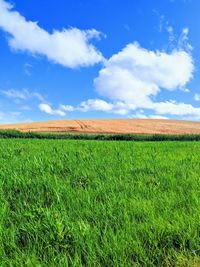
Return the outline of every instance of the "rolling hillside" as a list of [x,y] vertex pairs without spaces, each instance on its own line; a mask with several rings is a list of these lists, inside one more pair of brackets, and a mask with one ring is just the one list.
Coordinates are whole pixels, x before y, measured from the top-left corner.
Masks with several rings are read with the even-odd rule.
[[85,120],[68,120],[52,121],[42,122],[24,123],[14,124],[0,125],[0,129],[14,129],[22,131],[47,132],[58,132],[81,133],[118,133],[151,134],[200,134],[200,122],[199,122],[168,120],[132,119],[90,119]]

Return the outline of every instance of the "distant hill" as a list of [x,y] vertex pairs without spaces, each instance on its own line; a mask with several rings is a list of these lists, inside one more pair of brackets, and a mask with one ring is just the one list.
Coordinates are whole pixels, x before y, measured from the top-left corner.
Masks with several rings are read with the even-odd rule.
[[88,119],[86,120],[63,120],[42,122],[24,123],[14,124],[0,125],[0,129],[16,129],[22,131],[47,132],[60,132],[83,133],[126,133],[149,134],[200,134],[200,122],[184,121],[171,120],[135,119]]

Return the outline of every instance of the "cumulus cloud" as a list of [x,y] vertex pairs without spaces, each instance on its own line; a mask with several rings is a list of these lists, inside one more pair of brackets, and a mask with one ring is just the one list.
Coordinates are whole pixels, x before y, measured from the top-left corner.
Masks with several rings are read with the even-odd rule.
[[108,113],[112,113],[121,115],[125,115],[129,112],[126,104],[122,102],[110,103],[104,100],[100,99],[89,99],[86,101],[81,102],[78,106],[73,106],[75,107],[68,105],[60,105],[60,109],[67,112],[78,111],[82,112],[95,111],[100,111]]
[[[126,46],[123,50],[116,54],[106,61],[102,70],[100,70],[99,75],[94,81],[96,92],[105,99],[91,99],[81,102],[78,106],[60,105],[58,110],[64,112],[81,111],[79,112],[98,111],[122,115],[137,116],[140,118],[168,119],[168,115],[182,117],[189,117],[195,119],[200,118],[200,108],[192,106],[191,104],[181,103],[171,100],[160,102],[156,101],[157,95],[163,90],[173,91],[178,90],[189,92],[185,86],[190,81],[193,76],[194,66],[191,54],[181,49],[174,50],[170,53],[162,51],[150,51],[141,47],[137,43],[133,43]],[[155,114],[147,115],[143,112],[138,112],[138,110],[151,110]],[[186,29],[184,34],[187,34]],[[128,115],[132,113],[135,115]]]
[[152,103],[152,109],[153,109],[159,114],[166,114],[180,116],[187,116],[200,118],[200,108],[195,107],[190,104],[180,103],[175,102],[177,101],[168,101],[164,102]]
[[[71,112],[74,111],[86,112],[91,111],[100,111],[104,112],[117,114],[122,115],[127,115],[135,110],[136,112],[134,115],[129,115],[129,117],[140,118],[164,119],[168,119],[167,115],[172,115],[184,118],[190,117],[188,118],[192,119],[200,119],[200,108],[192,106],[191,104],[179,103],[175,101],[157,102],[149,101],[149,105],[145,107],[141,107],[141,108],[151,110],[156,114],[147,115],[143,112],[137,112],[140,107],[136,107],[130,103],[122,102],[109,102],[99,99],[89,99],[89,100],[82,102],[77,107],[69,106],[61,105],[60,110]],[[67,109],[66,107],[71,107]]]
[[9,44],[12,49],[30,52],[30,53],[35,54],[43,55],[49,60],[69,68],[75,68],[81,66],[88,66],[93,65],[104,60],[102,55],[91,42],[92,39],[100,39],[101,33],[94,29],[86,30],[82,30],[75,28],[64,29],[61,31],[55,30],[51,33],[48,32],[40,27],[37,22],[28,21],[21,15],[17,12],[12,10],[13,6],[4,0],[0,0],[0,27],[5,31],[10,34]]
[[140,47],[137,43],[127,45],[122,51],[114,55],[105,63],[105,67],[99,72],[99,77],[95,79],[95,86],[98,93],[103,96],[115,100],[122,100],[128,102],[130,102],[136,106],[146,105],[150,100],[150,97],[157,95],[162,88],[169,90],[174,90],[185,86],[188,81],[192,78],[193,69],[194,69],[192,58],[190,54],[184,51],[173,51],[169,54],[165,52],[155,51],[150,51]]
[[[179,116],[200,116],[200,108],[193,107],[191,104],[179,103],[175,101],[156,102],[156,96],[163,90],[171,91],[180,89],[180,90],[185,91],[186,84],[192,79],[194,68],[193,59],[190,53],[182,49],[173,50],[170,54],[164,51],[150,51],[141,47],[136,42],[128,45],[121,51],[110,58],[105,64],[104,68],[100,70],[99,75],[94,81],[95,86],[97,93],[103,97],[108,99],[115,105],[116,101],[122,102],[126,108],[127,112],[139,109],[150,109],[157,113],[157,116],[167,114]],[[188,31],[186,28],[182,34],[187,35]]]
[[45,104],[43,103],[38,106],[41,111],[51,115],[54,115],[65,116],[67,113],[76,111],[81,112],[95,111],[99,111],[108,113],[112,113],[121,115],[125,115],[129,113],[129,108],[128,108],[126,103],[121,102],[111,103],[105,101],[101,99],[89,99],[89,100],[81,102],[80,104],[76,106],[66,105],[61,104],[57,109],[52,109],[52,108],[49,104]]
[[86,101],[83,101],[77,108],[77,110],[84,112],[91,111],[100,111],[104,112],[117,114],[121,115],[125,115],[128,113],[127,106],[123,104],[125,103],[119,102],[111,103],[104,101],[106,100],[98,99],[90,99]]
[[39,105],[39,108],[41,111],[51,115],[61,116],[65,116],[66,114],[63,110],[59,109],[53,109],[49,104],[45,104],[43,103]]

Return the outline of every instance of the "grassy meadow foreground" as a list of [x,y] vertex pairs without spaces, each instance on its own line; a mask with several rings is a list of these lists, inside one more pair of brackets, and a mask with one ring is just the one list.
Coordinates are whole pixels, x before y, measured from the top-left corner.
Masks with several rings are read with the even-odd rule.
[[199,266],[200,248],[199,244],[200,218],[200,197],[199,193],[200,179],[200,142],[146,142],[58,140],[0,139],[0,266],[112,266]]

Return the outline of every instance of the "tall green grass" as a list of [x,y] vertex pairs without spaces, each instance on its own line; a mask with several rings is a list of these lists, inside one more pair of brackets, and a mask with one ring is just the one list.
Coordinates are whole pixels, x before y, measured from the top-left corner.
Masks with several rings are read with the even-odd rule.
[[200,134],[186,134],[179,135],[157,134],[111,134],[89,133],[55,133],[50,133],[46,132],[42,133],[38,132],[23,132],[15,130],[0,130],[0,138],[2,139],[11,138],[34,139],[42,139],[65,140],[92,140],[125,141],[200,141]]
[[57,140],[1,139],[0,144],[0,266],[112,266],[151,266],[198,266],[200,253],[199,239],[200,223],[200,197],[199,193],[200,177],[200,142],[128,142]]

